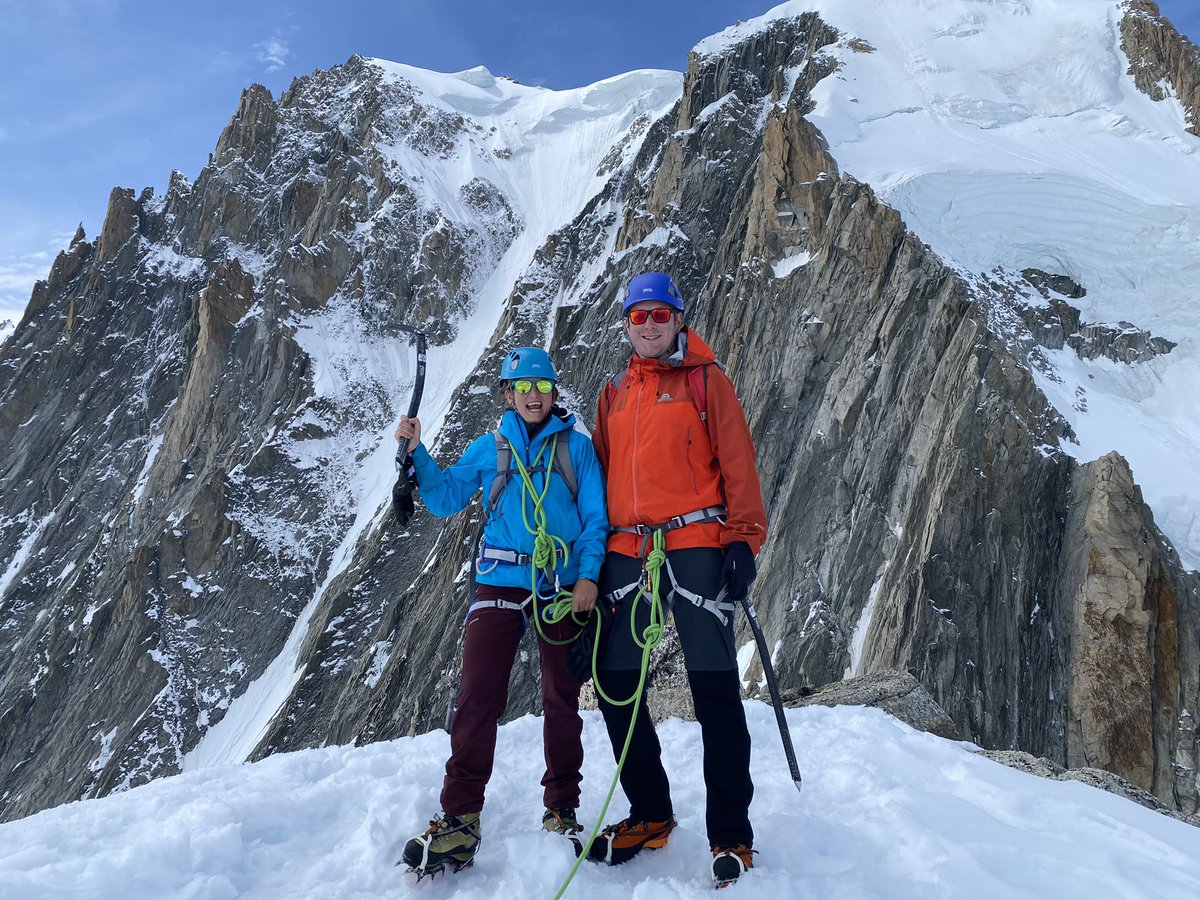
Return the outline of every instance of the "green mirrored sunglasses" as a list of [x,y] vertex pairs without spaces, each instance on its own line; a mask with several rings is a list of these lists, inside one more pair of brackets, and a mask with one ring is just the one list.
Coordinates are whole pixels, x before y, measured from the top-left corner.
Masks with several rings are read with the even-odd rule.
[[512,382],[512,387],[517,394],[529,394],[535,387],[539,394],[548,395],[553,394],[554,386],[554,382],[546,379],[533,380],[527,379],[519,379]]

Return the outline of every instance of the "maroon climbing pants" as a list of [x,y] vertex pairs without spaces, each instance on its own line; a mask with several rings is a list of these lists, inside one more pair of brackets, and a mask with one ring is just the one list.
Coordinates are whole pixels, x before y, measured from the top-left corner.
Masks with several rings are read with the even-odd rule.
[[[527,611],[491,607],[474,610],[466,624],[457,711],[451,725],[451,746],[441,798],[442,811],[451,816],[482,810],[486,785],[492,773],[499,721],[506,709],[511,668],[524,630],[535,626],[527,619]],[[582,721],[577,710],[581,684],[570,675],[567,665],[567,645],[551,645],[535,634],[539,650],[543,706],[543,738],[546,769],[542,779],[544,804],[549,808],[577,808],[579,804],[582,760]],[[528,590],[479,585],[475,599],[485,601],[497,599],[519,603],[529,596]],[[569,617],[556,625],[542,624],[542,629],[551,639],[560,640],[573,636],[578,628]]]

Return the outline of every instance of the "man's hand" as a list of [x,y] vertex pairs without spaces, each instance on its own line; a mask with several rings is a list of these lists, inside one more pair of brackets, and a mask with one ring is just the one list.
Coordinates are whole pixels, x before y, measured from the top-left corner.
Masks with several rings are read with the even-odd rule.
[[722,575],[731,599],[738,600],[746,597],[750,586],[756,576],[756,566],[753,552],[746,541],[734,541],[727,546],[725,556]]
[[581,578],[575,582],[572,593],[572,611],[576,613],[587,613],[595,608],[598,592],[597,584],[589,579]]

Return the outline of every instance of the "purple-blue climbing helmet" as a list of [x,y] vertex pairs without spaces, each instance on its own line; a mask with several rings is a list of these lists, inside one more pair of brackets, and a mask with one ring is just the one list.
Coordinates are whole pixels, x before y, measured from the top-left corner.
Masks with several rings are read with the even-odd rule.
[[622,314],[626,313],[633,304],[648,300],[657,300],[665,303],[677,310],[683,311],[684,303],[682,295],[672,278],[668,274],[657,272],[648,272],[634,277],[629,283],[622,307]]

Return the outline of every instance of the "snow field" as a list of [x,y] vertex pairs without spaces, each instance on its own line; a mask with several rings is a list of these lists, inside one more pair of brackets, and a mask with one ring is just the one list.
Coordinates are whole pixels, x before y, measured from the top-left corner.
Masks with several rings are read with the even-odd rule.
[[[528,715],[501,728],[484,822],[484,841],[473,869],[420,884],[393,865],[406,841],[436,814],[448,739],[443,731],[361,747],[330,747],[277,755],[253,764],[226,766],[165,778],[121,794],[65,805],[0,827],[0,895],[36,900],[88,897],[155,898],[424,898],[553,897],[575,861],[565,840],[541,831],[541,719]],[[964,745],[917,732],[877,710],[854,708],[787,710],[805,782],[802,795],[791,785],[772,711],[765,703],[746,702],[753,743],[757,866],[729,896],[752,898],[914,898],[1123,898],[1184,900],[1200,893],[1200,830],[1080,783],[1048,781],[993,763]],[[659,726],[679,824],[668,847],[615,868],[583,864],[564,895],[598,900],[711,898],[700,772],[701,744],[697,723],[671,719]],[[614,770],[611,752],[598,712],[585,714],[585,777],[581,821],[593,825]],[[605,822],[624,816],[628,808],[619,788]]]

